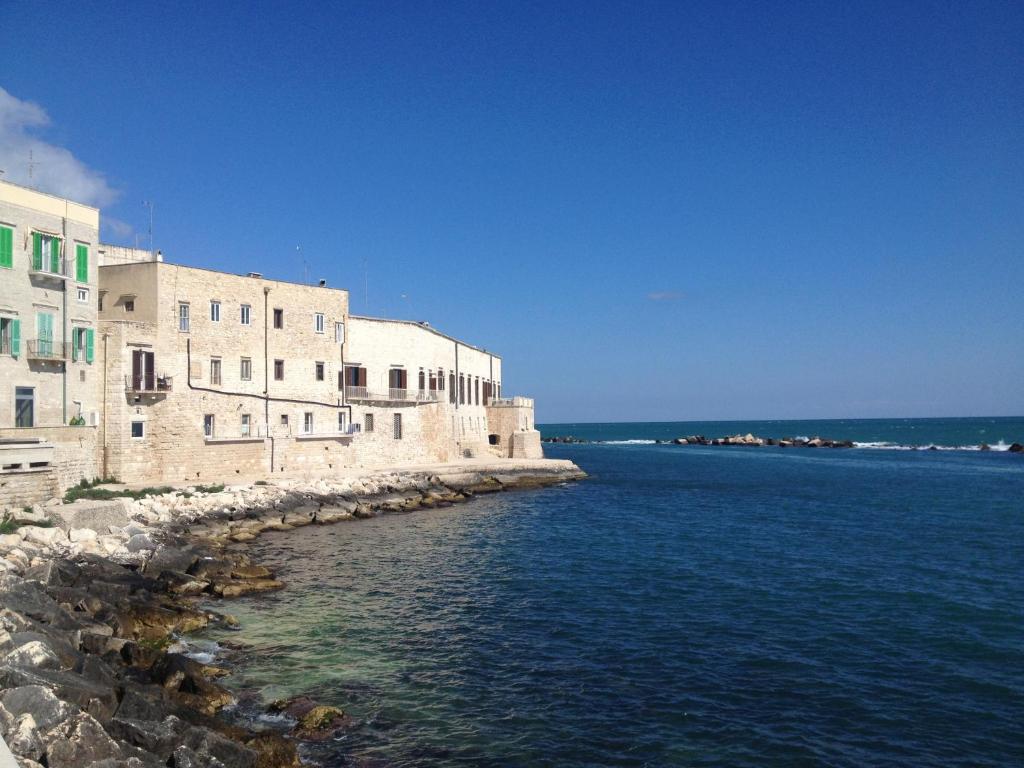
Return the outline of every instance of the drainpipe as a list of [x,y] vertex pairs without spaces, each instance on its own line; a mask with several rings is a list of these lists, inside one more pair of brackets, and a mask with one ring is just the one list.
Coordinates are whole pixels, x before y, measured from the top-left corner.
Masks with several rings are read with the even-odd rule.
[[264,363],[265,385],[264,391],[265,419],[264,423],[267,436],[270,440],[271,451],[270,454],[270,473],[272,474],[274,470],[275,448],[274,438],[271,434],[269,418],[269,355],[268,349],[269,339],[269,298],[270,288],[264,285]]
[[109,475],[109,452],[107,440],[107,403],[108,399],[107,392],[108,340],[108,333],[103,333],[103,364],[102,425],[102,476],[105,480]]
[[[64,353],[68,330],[67,307],[68,279],[63,282],[61,352]],[[66,426],[68,422],[67,411],[67,385],[68,361],[64,358],[62,369],[62,426]],[[68,203],[65,199],[66,214],[62,221],[62,230],[65,255],[65,262],[63,270],[66,278],[67,267],[66,261],[68,256],[67,237],[67,212]]]

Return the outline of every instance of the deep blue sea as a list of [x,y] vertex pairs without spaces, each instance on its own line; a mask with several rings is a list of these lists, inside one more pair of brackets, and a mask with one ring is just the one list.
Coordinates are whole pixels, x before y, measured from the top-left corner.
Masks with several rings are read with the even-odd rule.
[[[462,506],[267,535],[255,542],[254,557],[279,569],[287,589],[230,603],[244,628],[230,638],[252,645],[228,682],[240,692],[256,690],[266,699],[304,693],[347,710],[356,722],[344,738],[309,753],[330,766],[1011,766],[1024,765],[1024,455],[973,450],[801,449],[678,446],[641,443],[545,445],[547,455],[573,459],[591,475],[587,481],[542,490],[482,497]],[[719,425],[556,425],[545,432],[608,440],[647,440],[704,432],[708,437],[748,431],[767,436],[798,434],[904,445],[964,445],[1024,441],[1024,419],[876,422]]]

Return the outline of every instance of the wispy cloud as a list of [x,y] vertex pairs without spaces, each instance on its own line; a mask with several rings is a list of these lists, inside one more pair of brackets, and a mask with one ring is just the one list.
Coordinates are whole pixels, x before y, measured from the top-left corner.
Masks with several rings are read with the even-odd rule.
[[114,217],[108,215],[104,215],[101,222],[104,229],[108,230],[111,235],[116,239],[127,241],[134,235],[135,230],[132,225]]
[[681,299],[683,294],[675,291],[657,291],[655,292],[651,292],[647,294],[647,298],[652,301],[675,301]]
[[[44,141],[37,134],[52,123],[43,107],[32,102],[19,99],[0,86],[0,170],[5,171],[1,178],[84,203],[100,207],[111,204],[119,195],[108,183],[102,173],[88,167],[65,148]],[[29,178],[30,151],[32,163],[32,174]]]

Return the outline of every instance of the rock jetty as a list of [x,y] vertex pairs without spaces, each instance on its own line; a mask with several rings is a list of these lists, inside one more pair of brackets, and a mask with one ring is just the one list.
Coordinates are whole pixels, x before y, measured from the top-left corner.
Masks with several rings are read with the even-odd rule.
[[799,437],[778,439],[758,437],[749,433],[745,435],[736,435],[710,439],[700,435],[685,437],[677,437],[671,441],[674,445],[737,446],[763,446],[825,448],[854,448],[854,441],[825,439],[820,437],[806,438]]
[[180,637],[210,625],[237,626],[231,615],[207,608],[211,601],[284,587],[270,570],[248,559],[244,543],[264,532],[455,504],[481,494],[540,487],[586,476],[569,461],[550,461],[521,466],[376,473],[344,479],[249,485],[209,493],[186,488],[136,499],[82,500],[66,505],[57,500],[32,510],[5,510],[4,520],[18,520],[15,531],[0,535],[0,733],[22,768],[200,768],[292,768],[300,765],[297,744],[331,738],[352,723],[342,711],[302,697],[272,705],[295,725],[291,730],[246,728],[217,713],[233,702],[232,694],[217,682],[227,671],[189,658]]

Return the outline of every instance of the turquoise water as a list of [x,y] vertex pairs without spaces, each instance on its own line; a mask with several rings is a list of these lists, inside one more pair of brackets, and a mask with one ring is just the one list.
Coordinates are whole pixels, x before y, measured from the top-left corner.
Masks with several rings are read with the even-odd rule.
[[[231,602],[244,630],[230,637],[253,644],[229,682],[239,690],[257,689],[267,699],[304,692],[349,711],[356,723],[344,737],[312,751],[325,765],[406,766],[996,766],[1021,765],[1024,751],[1024,458],[1009,452],[761,449],[633,444],[545,445],[547,455],[571,458],[592,474],[588,481],[550,489],[485,497],[457,507],[273,534],[256,541],[255,557],[279,569],[289,586],[281,592]],[[977,440],[958,426],[942,425],[922,441],[961,445]],[[1009,420],[987,439],[1020,440],[1019,421]],[[617,425],[612,439],[646,439],[646,428]],[[823,426],[807,433],[858,438]],[[903,429],[880,427],[865,438]]]

